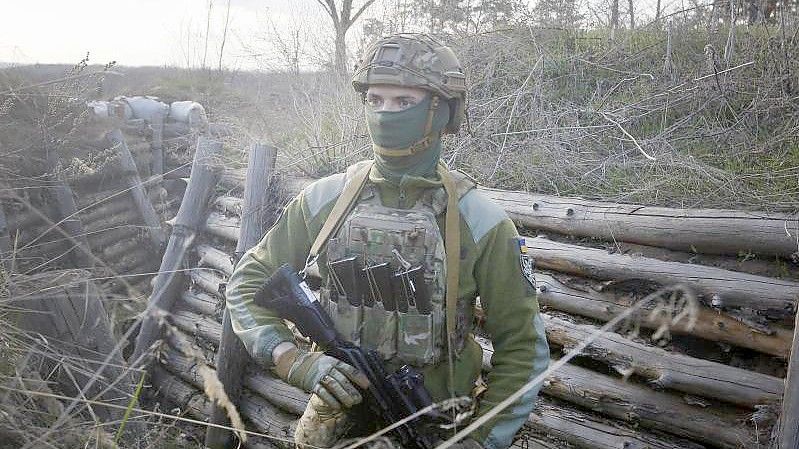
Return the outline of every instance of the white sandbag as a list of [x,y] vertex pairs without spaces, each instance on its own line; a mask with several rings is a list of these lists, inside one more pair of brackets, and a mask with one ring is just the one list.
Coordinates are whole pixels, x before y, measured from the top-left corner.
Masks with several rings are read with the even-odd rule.
[[169,119],[179,122],[186,123],[193,127],[207,123],[207,118],[206,113],[202,105],[193,101],[177,101],[172,103],[169,108]]
[[109,105],[107,101],[87,101],[87,106],[95,116],[102,117],[109,117]]
[[[169,110],[169,106],[163,102],[159,101],[157,97],[147,96],[135,96],[133,97],[117,97],[117,100],[122,100],[127,105],[125,117],[127,119],[143,119],[149,122],[154,114],[161,112],[165,117]],[[131,116],[128,116],[127,112],[129,108]]]

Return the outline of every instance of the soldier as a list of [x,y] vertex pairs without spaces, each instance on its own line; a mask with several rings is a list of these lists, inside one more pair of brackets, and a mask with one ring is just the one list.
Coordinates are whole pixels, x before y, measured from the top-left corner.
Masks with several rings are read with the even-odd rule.
[[[476,414],[484,413],[547,368],[549,353],[536,298],[531,264],[515,227],[502,209],[482,196],[462,173],[448,170],[440,160],[442,133],[456,133],[464,116],[465,76],[453,51],[427,35],[399,34],[378,40],[364,52],[352,81],[365,103],[366,120],[374,151],[374,160],[358,162],[346,171],[314,182],[295,198],[259,244],[244,255],[227,284],[227,302],[234,330],[255,360],[287,382],[313,394],[297,428],[294,439],[299,446],[330,447],[343,437],[370,430],[349,408],[362,401],[361,391],[369,382],[352,367],[325,354],[297,347],[292,333],[276,314],[253,303],[254,294],[277,267],[288,262],[298,271],[315,261],[323,278],[320,300],[341,334],[363,347],[377,350],[389,366],[412,365],[424,372],[425,384],[435,400],[480,394]],[[463,447],[506,448],[532,410],[537,388],[470,435]],[[470,331],[478,295],[485,316],[483,328],[493,341],[492,369],[484,381],[480,378],[483,352]]]

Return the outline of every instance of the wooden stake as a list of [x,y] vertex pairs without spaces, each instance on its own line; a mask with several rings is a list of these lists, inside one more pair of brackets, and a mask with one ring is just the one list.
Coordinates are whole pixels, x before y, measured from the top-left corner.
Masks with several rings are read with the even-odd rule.
[[165,115],[162,110],[158,110],[151,116],[151,126],[153,130],[151,146],[152,152],[152,163],[151,167],[152,175],[162,175],[164,171],[163,137]]
[[[276,151],[274,147],[257,144],[252,147],[249,157],[240,232],[235,255],[236,260],[240,259],[244,252],[254,246],[264,234],[265,212],[268,206],[269,198],[268,192],[270,180],[276,160]],[[238,407],[245,370],[250,359],[249,355],[240,340],[233,331],[228,311],[226,308],[223,317],[223,325],[222,336],[216,359],[217,374],[224,387],[229,398]],[[219,449],[229,447],[233,440],[232,432],[214,427],[207,427],[205,445],[212,449]],[[224,409],[214,404],[209,422],[216,424],[227,424],[228,420]]]
[[175,221],[157,277],[143,317],[140,331],[137,337],[134,352],[131,359],[136,363],[144,363],[142,357],[161,335],[160,323],[161,315],[170,311],[182,288],[184,277],[181,269],[190,248],[206,217],[206,212],[215,187],[218,183],[219,175],[215,160],[222,149],[222,142],[201,137],[198,140],[197,150],[194,157],[190,179]]
[[161,248],[166,239],[165,234],[162,228],[160,219],[148,197],[144,189],[137,167],[123,136],[121,130],[115,129],[108,134],[108,138],[111,142],[116,150],[119,157],[119,162],[125,176],[130,193],[148,229],[149,236],[156,248]]
[[785,387],[782,406],[782,411],[779,423],[779,427],[778,444],[777,449],[799,449],[799,312],[796,316],[795,326],[795,330],[787,376],[785,383]]

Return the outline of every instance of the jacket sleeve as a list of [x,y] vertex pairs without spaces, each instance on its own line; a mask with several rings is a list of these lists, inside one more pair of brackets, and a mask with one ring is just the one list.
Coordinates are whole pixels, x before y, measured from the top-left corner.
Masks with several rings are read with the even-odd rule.
[[228,282],[226,290],[226,306],[229,312],[233,329],[253,358],[260,364],[268,367],[272,365],[272,351],[281,342],[294,340],[293,335],[281,319],[272,312],[254,304],[253,299],[255,293],[269,276],[284,263],[288,263],[298,270],[303,268],[311,244],[306,218],[308,209],[304,205],[304,198],[302,193],[287,205],[279,219],[258,244],[246,252],[236,266]]
[[[517,231],[511,220],[506,218],[484,237],[482,254],[476,262],[475,273],[480,299],[485,315],[484,329],[489,333],[494,350],[491,360],[492,369],[487,378],[487,390],[479,403],[478,416],[482,415],[544,371],[549,364],[549,350],[534,287],[522,273]],[[475,432],[474,437],[489,449],[506,448],[511,444],[513,437],[526,420],[533,408],[540,384]]]

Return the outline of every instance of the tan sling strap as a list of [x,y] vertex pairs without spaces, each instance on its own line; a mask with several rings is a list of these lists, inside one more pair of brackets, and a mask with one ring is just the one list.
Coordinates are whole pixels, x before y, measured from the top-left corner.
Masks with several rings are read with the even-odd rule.
[[455,331],[457,311],[457,300],[459,292],[460,258],[460,217],[458,204],[459,200],[458,190],[455,179],[443,163],[439,163],[437,170],[445,189],[448,198],[445,219],[445,231],[446,281],[445,299],[446,303],[446,327],[449,340],[455,335]]
[[343,222],[343,218],[349,213],[363,188],[366,183],[374,161],[369,161],[362,166],[356,169],[351,178],[347,180],[343,190],[313,243],[310,250],[306,263],[306,267],[314,262],[322,248],[330,236],[333,236]]

